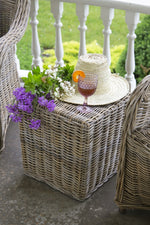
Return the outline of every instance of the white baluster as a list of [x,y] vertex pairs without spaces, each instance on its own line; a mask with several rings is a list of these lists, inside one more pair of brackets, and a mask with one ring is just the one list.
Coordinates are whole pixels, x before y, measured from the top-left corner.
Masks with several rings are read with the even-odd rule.
[[129,83],[130,91],[132,92],[136,87],[136,81],[133,73],[135,69],[135,63],[134,46],[134,40],[136,37],[135,33],[134,33],[136,28],[139,21],[139,13],[135,13],[130,11],[126,11],[126,22],[128,26],[129,32],[128,36],[127,34],[128,40],[128,48],[126,62],[125,68],[127,73],[125,76],[125,77]]
[[89,13],[89,5],[84,5],[80,3],[77,3],[76,6],[76,13],[78,17],[80,24],[78,27],[78,28],[80,32],[80,43],[79,56],[82,55],[86,54],[86,41],[85,32],[87,29],[87,25],[86,27],[85,23],[87,19],[87,17]]
[[63,2],[55,1],[56,0],[51,0],[51,12],[52,12],[55,19],[55,21],[54,25],[56,28],[56,32],[55,49],[56,61],[56,65],[64,66],[63,56],[64,54],[62,39],[61,30],[62,25],[61,20],[62,15],[63,11]]
[[20,62],[16,53],[17,53],[17,45],[15,45],[15,60],[17,68],[18,74],[20,74]]
[[37,28],[38,20],[36,19],[37,13],[38,15],[39,4],[38,0],[31,0],[31,4],[30,15],[31,19],[30,23],[32,28],[32,53],[33,57],[32,62],[32,67],[34,66],[38,66],[42,69],[43,66],[42,61],[40,55],[41,54],[40,45],[39,41]]
[[108,63],[109,66],[111,63],[110,45],[110,37],[111,31],[110,26],[114,17],[114,9],[112,8],[101,7],[101,19],[103,20],[104,28],[103,32],[104,36],[104,43],[103,54],[107,57]]

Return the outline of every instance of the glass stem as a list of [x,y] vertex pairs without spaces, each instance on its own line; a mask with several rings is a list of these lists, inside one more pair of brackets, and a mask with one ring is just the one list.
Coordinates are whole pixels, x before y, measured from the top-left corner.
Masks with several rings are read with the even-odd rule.
[[83,105],[86,106],[88,105],[87,101],[87,97],[85,97]]

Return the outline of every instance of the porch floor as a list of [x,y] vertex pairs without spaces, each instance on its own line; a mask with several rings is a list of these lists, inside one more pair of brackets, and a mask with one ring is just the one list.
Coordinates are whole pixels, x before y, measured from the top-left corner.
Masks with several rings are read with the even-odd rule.
[[18,125],[11,122],[7,133],[5,150],[0,155],[0,225],[132,225],[148,225],[150,220],[150,212],[139,210],[129,211],[125,214],[120,214],[117,207],[114,202],[116,179],[116,175],[112,178],[95,192],[91,197],[83,202],[76,201],[43,183],[37,181],[24,175],[22,164],[21,150],[20,143]]

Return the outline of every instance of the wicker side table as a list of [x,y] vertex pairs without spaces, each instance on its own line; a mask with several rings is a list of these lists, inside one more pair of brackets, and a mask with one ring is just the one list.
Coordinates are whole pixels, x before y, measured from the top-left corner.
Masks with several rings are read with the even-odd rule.
[[23,121],[20,125],[20,133],[22,150],[23,164],[25,174],[38,180],[46,183],[52,187],[78,200],[83,200],[87,198],[100,186],[116,173],[118,164],[120,140],[122,129],[122,124],[124,116],[125,107],[129,97],[127,96],[116,103],[101,107],[93,107],[93,112],[86,114],[82,114],[77,111],[76,105],[58,102],[54,112],[50,113],[44,108],[38,106],[36,109],[35,116],[37,119],[41,119],[41,128],[37,130],[30,129],[28,125],[28,115],[26,114]]

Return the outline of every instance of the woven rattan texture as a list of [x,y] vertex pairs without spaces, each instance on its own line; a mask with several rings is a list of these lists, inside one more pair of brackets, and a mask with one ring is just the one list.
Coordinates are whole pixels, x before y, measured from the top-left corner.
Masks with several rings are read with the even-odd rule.
[[116,202],[120,208],[137,208],[146,209],[150,210],[150,75],[144,78],[143,80],[132,94],[127,106],[125,119],[123,127],[123,134],[121,146],[121,150],[119,167],[118,172],[117,183]]
[[27,25],[30,7],[30,0],[0,0],[0,153],[4,149],[5,145],[5,138],[7,129],[9,122],[8,113],[6,107],[6,105],[13,103],[13,90],[20,85],[16,63],[15,54],[15,46],[19,41],[23,35],[25,31]]
[[28,115],[25,114],[25,118],[20,125],[20,132],[24,171],[25,169],[25,174],[38,180],[47,183],[52,187],[78,200],[83,200],[87,198],[100,186],[116,173],[119,155],[120,138],[122,131],[122,122],[124,118],[124,113],[126,104],[129,97],[127,96],[123,98],[123,99],[116,103],[101,107],[93,107],[93,112],[86,114],[82,114],[78,112],[75,105],[61,102],[58,102],[54,112],[50,113],[43,108],[37,107],[35,115],[36,119],[41,119],[41,128],[37,130],[33,130],[29,128]]

